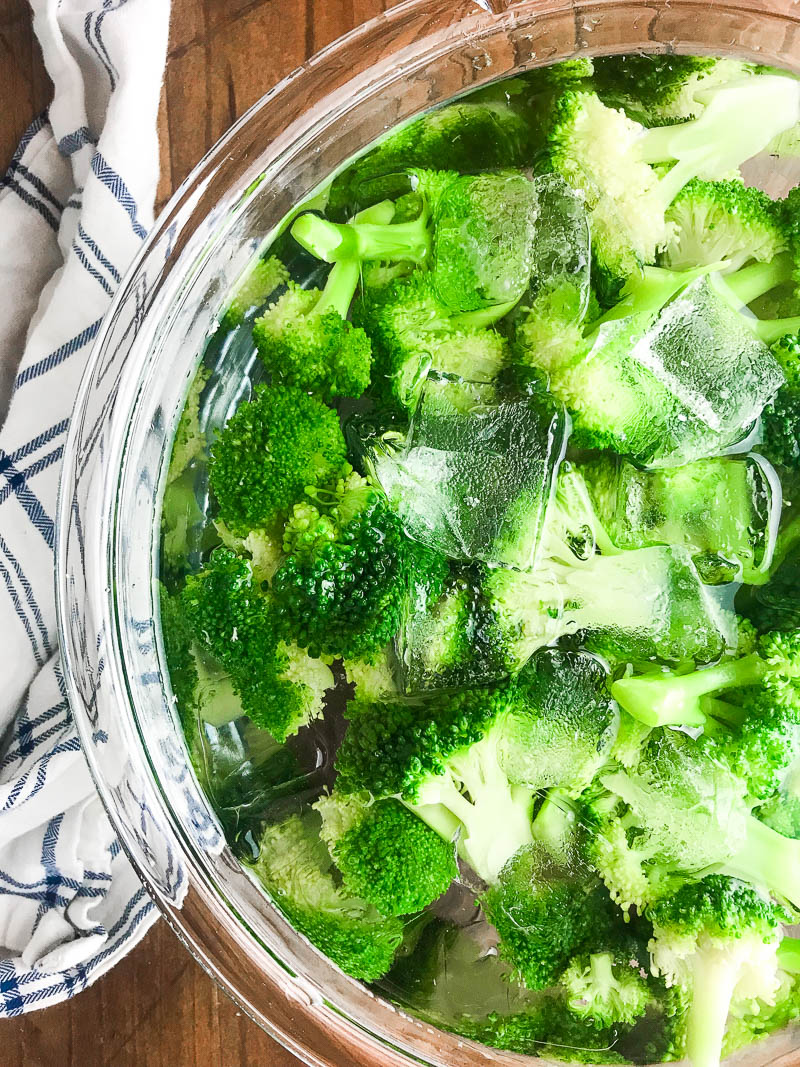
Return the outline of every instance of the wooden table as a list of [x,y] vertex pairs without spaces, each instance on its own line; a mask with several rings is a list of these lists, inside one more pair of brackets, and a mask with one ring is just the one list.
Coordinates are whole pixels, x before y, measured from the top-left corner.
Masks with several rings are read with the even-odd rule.
[[[273,1042],[226,999],[162,923],[157,925],[135,951],[98,983],[69,1003],[0,1024],[0,1066],[8,1067],[298,1067],[298,1061]],[[159,117],[162,158],[159,203],[163,203],[196,162],[238,116],[286,74],[338,36],[393,4],[388,0],[173,0],[169,55]],[[27,0],[0,0],[0,170],[2,174],[24,128],[49,102],[51,89],[32,30]]]

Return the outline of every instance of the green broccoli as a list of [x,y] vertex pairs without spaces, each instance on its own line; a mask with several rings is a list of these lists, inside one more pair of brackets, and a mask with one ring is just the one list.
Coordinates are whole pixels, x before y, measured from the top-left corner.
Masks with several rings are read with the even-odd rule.
[[[738,1050],[782,1029],[800,1017],[800,987],[796,976],[783,973],[779,975],[780,985],[778,992],[771,998],[764,1000],[758,998],[744,1005],[733,1004],[723,1044],[723,1058],[732,1055]],[[787,939],[785,937],[778,949],[779,962],[781,959],[781,950]]]
[[784,374],[786,382],[762,411],[763,451],[771,461],[794,470],[800,468],[800,334],[784,336],[774,343],[771,349]]
[[577,1016],[591,1021],[599,1028],[609,1028],[617,1024],[631,1025],[645,1013],[651,1000],[645,967],[628,941],[634,939],[624,939],[608,948],[596,944],[592,937],[590,951],[582,951],[572,958],[560,981],[567,992],[569,1010]]
[[499,952],[514,968],[516,977],[531,990],[543,989],[558,981],[574,954],[585,940],[606,929],[612,920],[612,906],[607,893],[588,870],[560,863],[542,844],[534,843],[516,852],[480,900],[484,913],[499,935]]
[[704,264],[725,263],[727,270],[736,270],[751,259],[767,263],[787,248],[786,236],[776,204],[761,190],[743,185],[740,181],[704,182],[694,178],[676,196],[665,215],[672,234],[661,256],[663,264],[673,270],[684,270]]
[[719,1067],[726,1023],[732,1001],[749,1001],[757,997],[770,1001],[779,988],[777,951],[784,912],[753,888],[734,879],[712,875],[699,882],[684,884],[674,895],[655,904],[647,911],[655,929],[651,948],[653,968],[671,983],[689,986],[691,997],[686,1026],[686,1051],[694,1067]]
[[[734,724],[742,722],[746,717],[746,705],[737,704],[735,691],[758,687],[772,704],[800,717],[800,631],[768,633],[759,640],[757,651],[737,659],[725,659],[716,665],[680,675],[662,671],[649,675],[621,678],[612,683],[611,692],[626,711],[650,727],[671,725],[678,726],[705,727],[715,717]],[[725,707],[724,694],[734,690],[734,702]]]
[[621,107],[632,118],[646,126],[659,126],[695,117],[703,109],[702,96],[704,90],[736,80],[755,72],[754,66],[736,60],[672,54],[639,54],[599,57],[594,60],[594,84],[604,103],[612,107]]
[[637,767],[629,771],[611,769],[599,775],[598,783],[608,792],[584,803],[583,820],[594,829],[585,837],[586,854],[621,907],[642,906],[669,895],[685,878],[712,870],[764,888],[795,906],[800,902],[800,843],[783,837],[750,814],[754,803],[746,780],[739,776],[713,742],[693,739],[673,730],[656,730],[644,745]]
[[398,676],[399,666],[392,644],[387,644],[381,653],[372,655],[369,659],[345,659],[343,664],[348,682],[354,684],[357,700],[373,701],[395,696],[399,693]]
[[349,726],[336,758],[337,788],[346,793],[367,791],[377,798],[397,796],[447,842],[457,838],[459,855],[486,881],[493,882],[508,859],[523,845],[531,842],[532,790],[512,782],[501,766],[501,744],[508,721],[521,711],[513,688],[438,691],[427,696],[374,703],[353,702],[348,709]]
[[241,701],[242,710],[258,725],[268,730],[280,742],[320,713],[324,691],[334,685],[331,670],[282,640],[278,614],[272,601],[254,585],[250,562],[223,547],[212,552],[205,571],[188,577],[180,596],[181,607],[194,640],[230,677],[232,688]]
[[321,486],[334,479],[345,460],[346,446],[336,413],[299,389],[287,386],[259,386],[250,402],[241,404],[212,446],[209,473],[211,487],[218,503],[221,517],[233,533],[244,536],[252,529],[267,526],[288,512],[307,486]]
[[[275,302],[271,304],[254,323],[253,336],[260,356],[266,367],[278,380],[312,393],[325,400],[346,396],[359,397],[369,385],[371,361],[371,344],[365,332],[347,322],[347,315],[360,278],[360,262],[355,258],[336,263],[329,274],[323,290],[305,289],[289,281],[287,291]],[[359,213],[354,221],[366,223],[388,222],[396,211],[390,201],[385,201]]]
[[385,916],[399,916],[418,912],[444,893],[458,873],[454,844],[444,840],[405,806],[393,798],[371,801],[368,795],[343,794],[337,790],[320,799],[314,806],[322,818],[322,836],[341,874],[346,891],[364,899]]
[[389,971],[403,936],[403,927],[399,918],[381,916],[374,907],[337,884],[333,860],[319,835],[320,819],[316,813],[308,812],[302,815],[292,815],[280,823],[268,825],[261,838],[259,854],[254,866],[255,872],[291,924],[347,974],[366,981],[373,981]]
[[[655,260],[657,252],[669,242],[672,230],[665,213],[679,192],[692,178],[725,179],[745,160],[761,151],[778,134],[796,122],[800,86],[790,78],[766,75],[709,87],[698,95],[704,106],[698,116],[677,124],[647,130],[620,112],[606,106],[594,92],[567,90],[556,103],[546,151],[539,168],[555,171],[576,187],[585,188],[590,215],[596,271],[595,284],[611,300],[623,280]],[[655,164],[672,164],[665,174],[656,172]]]
[[533,154],[531,127],[523,115],[508,106],[506,101],[464,99],[429,112],[417,119],[393,131],[336,177],[331,186],[327,210],[339,219],[359,205],[379,199],[403,191],[403,179],[410,168],[441,168],[462,172],[473,171],[476,157],[486,169],[527,166]]
[[363,302],[355,306],[354,317],[372,339],[374,357],[372,383],[379,396],[388,398],[404,408],[413,409],[422,385],[432,368],[440,373],[479,380],[500,370],[509,360],[508,348],[494,332],[488,329],[510,309],[510,304],[455,315],[442,304],[434,290],[431,271],[415,271],[376,290],[366,291]]
[[279,286],[289,283],[289,272],[281,261],[274,255],[266,259],[259,259],[236,288],[220,320],[222,328],[232,329],[240,325],[251,311],[261,307]]
[[332,491],[314,493],[315,503],[298,503],[284,533],[285,559],[272,580],[278,614],[290,628],[297,642],[315,655],[328,655],[354,659],[374,659],[396,634],[417,576],[440,589],[446,574],[446,562],[434,552],[408,538],[381,494],[358,474],[345,471]]

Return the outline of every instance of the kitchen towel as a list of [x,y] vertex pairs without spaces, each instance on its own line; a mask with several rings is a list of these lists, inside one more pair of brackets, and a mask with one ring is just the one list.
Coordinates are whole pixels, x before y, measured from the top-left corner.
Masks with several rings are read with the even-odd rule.
[[0,1017],[13,1016],[63,1000],[94,982],[140,940],[157,915],[117,841],[90,778],[67,701],[56,636],[54,592],[54,526],[59,476],[72,407],[92,343],[115,290],[150,227],[158,175],[157,113],[166,54],[169,0],[32,0],[34,26],[55,91],[51,107],[28,128],[0,187],[0,373],[14,375],[10,407],[0,433],[0,749]]

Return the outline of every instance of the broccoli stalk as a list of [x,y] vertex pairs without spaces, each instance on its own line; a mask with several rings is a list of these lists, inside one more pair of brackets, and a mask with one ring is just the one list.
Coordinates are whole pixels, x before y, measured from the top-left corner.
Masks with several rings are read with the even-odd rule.
[[672,726],[706,727],[715,715],[734,723],[741,718],[741,709],[734,704],[727,707],[719,701],[715,701],[710,712],[704,709],[703,698],[718,695],[729,690],[763,685],[774,697],[796,700],[800,693],[800,634],[774,632],[761,638],[758,652],[683,675],[661,673],[635,677],[624,677],[612,683],[611,692],[627,712],[649,727]]
[[694,1067],[719,1067],[726,1023],[732,1001],[762,998],[769,1001],[779,988],[777,951],[782,911],[751,887],[725,877],[711,876],[698,883],[686,883],[675,895],[648,909],[655,933],[651,948],[653,968],[671,983],[689,986],[691,998],[686,1027],[686,1051]]
[[311,254],[325,262],[334,263],[347,260],[368,262],[373,261],[390,262],[401,260],[421,264],[431,255],[430,211],[426,207],[415,220],[404,222],[355,221],[345,224],[334,223],[308,212],[296,220],[291,229],[292,236]]

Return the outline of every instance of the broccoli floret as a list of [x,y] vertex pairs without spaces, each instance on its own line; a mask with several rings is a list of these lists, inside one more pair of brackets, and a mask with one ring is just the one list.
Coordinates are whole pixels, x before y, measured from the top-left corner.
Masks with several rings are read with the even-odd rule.
[[250,563],[224,547],[213,551],[205,571],[188,577],[181,595],[181,605],[194,641],[229,675],[234,692],[239,697],[243,711],[258,725],[268,730],[278,740],[282,741],[320,712],[323,692],[334,685],[330,668],[281,640],[282,629],[273,602],[254,585]]
[[669,894],[688,873],[713,870],[765,888],[796,906],[800,900],[800,843],[784,838],[751,815],[753,802],[747,782],[736,774],[727,758],[711,741],[696,741],[674,730],[657,730],[644,747],[637,767],[632,771],[612,770],[600,774],[599,781],[612,797],[593,801],[591,813],[598,829],[586,839],[590,858],[621,907],[640,906]]
[[[611,693],[629,713],[650,727],[670,725],[700,727],[707,726],[714,717],[733,723],[740,722],[746,717],[746,711],[736,703],[735,691],[758,686],[771,702],[800,717],[800,632],[770,632],[759,640],[757,651],[737,659],[727,659],[714,666],[679,675],[663,672],[642,676],[621,678],[611,684]],[[726,712],[722,694],[734,691],[734,702]],[[704,697],[722,697],[708,704],[704,706]]]
[[530,824],[533,800],[532,791],[511,781],[501,766],[501,744],[508,719],[519,711],[517,697],[510,688],[440,691],[428,696],[365,704],[358,701],[348,707],[349,726],[336,760],[337,788],[347,793],[366,791],[377,797],[397,796],[448,842],[458,837],[458,853],[486,881],[494,881],[506,861],[523,845],[532,841]]
[[311,812],[301,815],[293,815],[281,823],[268,826],[261,837],[259,856],[254,866],[255,872],[291,924],[347,974],[366,981],[374,981],[390,969],[403,935],[402,924],[398,918],[381,916],[370,904],[336,884],[334,864],[325,845],[319,836],[320,820],[316,813]]
[[466,334],[479,354],[478,363],[492,365],[497,360],[507,358],[507,349],[490,334],[485,337],[483,331],[509,311],[510,304],[455,315],[441,303],[434,290],[430,271],[415,271],[379,289],[365,292],[363,302],[355,305],[354,316],[372,339],[374,357],[372,383],[378,394],[410,409],[414,406],[423,383],[431,369],[460,376],[468,368],[465,364],[466,351],[459,352],[459,339]]
[[[733,1004],[723,1044],[723,1057],[729,1056],[741,1048],[780,1030],[800,1018],[800,986],[794,975],[783,973],[779,975],[780,985],[778,992],[770,1000],[757,999],[744,1005]],[[787,939],[785,937],[778,951],[779,961],[781,958],[781,951]]]
[[465,331],[456,331],[431,340],[428,350],[430,358],[430,371],[437,374],[477,382],[493,382],[511,362],[511,351],[507,339],[493,329],[476,329]]
[[397,632],[417,575],[440,589],[446,575],[446,560],[406,536],[400,523],[377,490],[357,474],[345,472],[332,492],[315,494],[316,504],[298,503],[284,533],[284,547],[288,555],[272,579],[278,612],[297,640],[314,655],[329,655],[357,659],[374,659]]
[[289,282],[289,272],[281,261],[274,255],[266,259],[259,259],[246,276],[238,285],[221,318],[221,326],[226,329],[232,329],[241,324],[250,312],[261,307],[277,288]]
[[318,400],[296,388],[285,386],[262,386],[256,389],[251,402],[241,404],[212,446],[209,472],[211,486],[219,506],[221,517],[234,534],[245,536],[251,529],[266,527],[288,511],[308,486],[320,486],[334,479],[345,460],[347,450],[337,414]]
[[410,167],[434,167],[463,172],[474,171],[476,158],[484,169],[528,166],[533,152],[531,127],[523,115],[508,106],[505,100],[493,101],[462,100],[430,112],[386,136],[378,145],[352,164],[334,180],[331,187],[328,208],[337,218],[358,205],[403,190],[402,179]]
[[590,783],[598,769],[607,761],[617,732],[618,711],[605,686],[607,671],[599,660],[586,652],[544,649],[534,655],[518,675],[516,683],[525,710],[512,718],[507,725],[502,745],[502,765],[513,781],[538,789],[554,787],[577,796]]
[[[406,221],[335,223],[311,213],[300,216],[292,226],[291,235],[300,245],[317,258],[327,263],[354,262],[407,262],[419,264],[429,261],[431,252],[430,204],[427,198],[422,201],[422,210],[416,217]],[[444,173],[438,185],[444,186],[458,176]]]
[[699,94],[708,89],[740,78],[755,70],[752,66],[739,61],[684,55],[631,54],[631,55],[598,57],[594,62],[594,82],[600,96],[607,105],[622,108],[635,120],[647,126],[659,126],[695,117],[703,108]]
[[751,259],[766,263],[786,249],[787,243],[781,219],[774,202],[762,191],[735,181],[705,182],[694,179],[679,192],[668,209],[666,217],[672,233],[663,253],[664,265],[674,270],[683,270],[703,264],[714,264],[724,261],[728,270],[736,270]]
[[526,573],[497,568],[487,571],[483,587],[495,617],[495,642],[509,670],[519,670],[536,649],[564,635],[581,634],[585,644],[612,661],[646,662],[657,658],[679,664],[687,659],[714,660],[735,641],[733,621],[701,582],[686,550],[678,547],[655,547],[607,555],[594,555],[582,562],[567,557],[540,559],[535,571]]
[[170,594],[163,584],[159,583],[160,618],[165,657],[180,722],[184,732],[187,746],[191,751],[197,738],[197,695],[198,676],[196,661],[192,651],[193,635],[179,598]]
[[569,1010],[577,1016],[591,1021],[599,1028],[608,1028],[616,1024],[631,1025],[645,1013],[651,999],[651,994],[642,964],[624,943],[609,950],[584,952],[574,956],[560,980],[567,992]]
[[726,1022],[732,1000],[748,1001],[758,997],[770,1002],[779,988],[777,952],[783,911],[756,890],[734,879],[711,875],[699,882],[685,884],[671,897],[652,906],[647,913],[655,928],[651,949],[653,968],[671,983],[689,986],[691,998],[686,1025],[686,1051],[694,1067],[719,1067]]
[[500,935],[499,952],[514,968],[516,977],[531,990],[544,989],[558,980],[572,956],[587,937],[608,926],[611,907],[607,892],[586,869],[562,865],[542,844],[534,843],[516,853],[481,899],[482,910]]
[[[676,125],[646,130],[621,112],[605,106],[595,93],[567,90],[557,102],[542,168],[558,172],[571,184],[586,191],[593,234],[593,251],[597,267],[596,284],[611,298],[621,281],[655,259],[656,253],[669,242],[673,227],[666,220],[666,211],[681,189],[693,178],[723,179],[796,121],[800,88],[792,79],[768,75],[711,87],[700,94],[704,107],[698,116]],[[652,167],[656,164],[673,164],[660,176]]]
[[366,900],[384,915],[397,916],[418,912],[444,893],[457,874],[454,844],[444,840],[406,807],[395,799],[369,801],[368,795],[346,794],[335,791],[332,795],[323,797],[314,806],[322,817],[322,837],[341,872],[346,891]]

